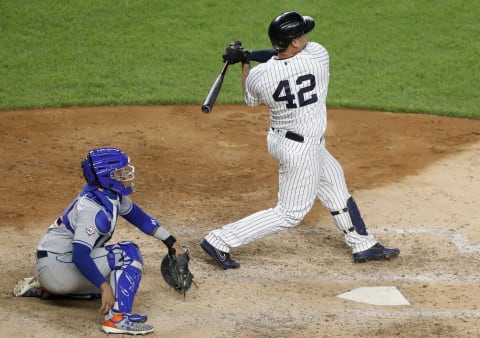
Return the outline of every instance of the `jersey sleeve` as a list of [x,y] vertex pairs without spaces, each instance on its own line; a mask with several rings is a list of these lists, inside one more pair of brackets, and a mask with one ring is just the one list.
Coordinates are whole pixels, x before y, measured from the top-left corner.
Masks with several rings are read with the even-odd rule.
[[326,48],[318,43],[316,42],[308,42],[304,49],[307,53],[311,54],[316,61],[321,63],[324,65],[328,66],[329,64],[329,54]]
[[73,247],[72,256],[72,261],[76,266],[81,273],[93,284],[98,287],[106,281],[105,277],[101,273],[96,265],[94,261],[90,256],[91,248],[84,245],[78,243],[74,243]]
[[246,80],[245,87],[244,97],[245,103],[249,106],[256,106],[262,104],[261,96],[258,89],[264,63],[252,68],[249,73]]
[[268,61],[269,59],[278,54],[278,50],[272,49],[268,50],[256,50],[250,51],[249,56],[250,61],[254,61],[263,63]]
[[121,198],[119,206],[119,215],[123,216],[131,212],[132,206],[133,208],[133,203],[129,196],[125,195],[120,197]]

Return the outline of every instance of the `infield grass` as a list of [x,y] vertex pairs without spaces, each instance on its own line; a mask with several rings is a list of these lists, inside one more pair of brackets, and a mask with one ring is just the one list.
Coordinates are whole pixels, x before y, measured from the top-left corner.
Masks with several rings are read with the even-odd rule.
[[[480,2],[459,0],[389,0],[369,1],[363,0],[297,1],[295,6],[286,0],[236,1],[201,0],[195,1],[138,0],[129,1],[84,0],[80,1],[26,0],[0,0],[0,109],[70,106],[152,104],[201,104],[222,64],[221,56],[228,42],[239,39],[247,49],[270,49],[267,33],[268,24],[276,14],[289,10],[295,10],[315,18],[316,26],[309,38],[322,44],[330,51],[331,74],[328,107],[344,107],[435,114],[474,118],[480,118],[480,68],[478,59],[480,55]],[[240,67],[235,64],[227,73],[218,103],[242,103]]]

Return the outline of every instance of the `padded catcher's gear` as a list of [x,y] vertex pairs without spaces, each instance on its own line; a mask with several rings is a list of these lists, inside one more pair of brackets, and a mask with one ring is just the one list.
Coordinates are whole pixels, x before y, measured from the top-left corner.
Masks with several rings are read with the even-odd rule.
[[116,148],[98,148],[90,150],[87,156],[81,163],[83,174],[88,184],[94,186],[98,186],[105,189],[111,190],[121,195],[130,195],[134,190],[134,178],[135,170],[133,166],[129,165],[130,159],[124,152]]
[[177,292],[185,295],[191,286],[193,282],[193,276],[189,269],[189,266],[188,266],[190,258],[188,249],[184,247],[185,253],[178,256],[175,255],[175,249],[171,248],[168,254],[164,256],[162,260],[160,269],[163,277],[167,284],[169,285]]

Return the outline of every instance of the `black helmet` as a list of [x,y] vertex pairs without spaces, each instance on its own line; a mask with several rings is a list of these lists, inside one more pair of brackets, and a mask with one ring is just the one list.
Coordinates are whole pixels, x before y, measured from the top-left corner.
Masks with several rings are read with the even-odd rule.
[[313,30],[315,24],[313,19],[308,16],[303,16],[297,12],[291,11],[279,15],[270,24],[268,33],[273,47],[281,51],[286,49],[293,39],[297,38]]

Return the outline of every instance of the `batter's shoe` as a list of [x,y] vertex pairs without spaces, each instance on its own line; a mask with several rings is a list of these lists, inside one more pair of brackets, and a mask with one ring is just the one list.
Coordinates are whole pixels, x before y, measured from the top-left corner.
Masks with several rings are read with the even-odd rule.
[[154,331],[154,327],[144,323],[146,320],[146,316],[142,315],[122,313],[116,313],[111,319],[105,320],[102,329],[104,332],[109,333],[127,334],[136,335],[140,334],[143,335]]
[[400,250],[396,248],[389,248],[385,247],[378,243],[372,247],[366,250],[353,254],[353,258],[355,263],[360,263],[373,260],[388,260],[393,258],[399,255]]
[[204,251],[214,259],[219,266],[226,270],[227,269],[232,269],[240,267],[240,263],[230,258],[230,254],[219,250],[215,248],[205,239],[203,239],[200,244]]
[[23,278],[17,281],[16,285],[14,286],[13,293],[15,297],[38,297],[42,299],[48,299],[54,296],[49,293],[41,286],[36,277],[29,277],[27,278]]

